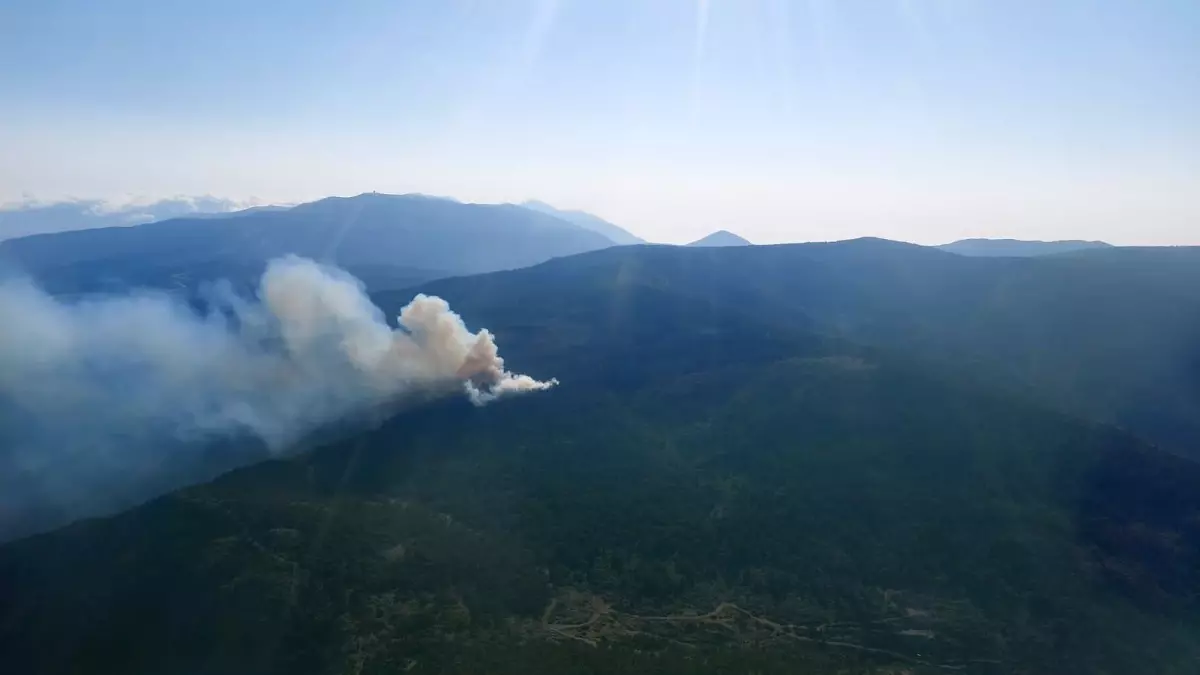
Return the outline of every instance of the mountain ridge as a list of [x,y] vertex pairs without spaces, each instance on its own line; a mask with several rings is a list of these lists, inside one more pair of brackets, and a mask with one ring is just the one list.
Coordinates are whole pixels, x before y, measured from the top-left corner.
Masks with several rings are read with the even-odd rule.
[[963,255],[974,256],[1013,256],[1020,257],[1050,255],[1104,248],[1112,248],[1111,244],[1101,241],[1067,240],[1046,241],[997,238],[970,238],[939,245],[938,248]]
[[[179,218],[128,227],[99,228],[36,235],[0,242],[0,259],[40,280],[70,279],[66,290],[88,290],[104,278],[147,277],[155,279],[188,272],[201,265],[218,271],[223,264],[236,269],[263,265],[270,258],[292,254],[350,267],[390,266],[463,274],[521,267],[554,257],[612,246],[610,239],[560,219],[511,205],[480,205],[418,195],[390,195],[368,193],[352,197],[329,198],[280,210],[258,210],[215,218]],[[147,266],[164,271],[142,274]]]
[[541,201],[535,200],[528,200],[519,204],[519,206],[557,217],[589,230],[597,232],[605,236],[618,245],[630,245],[646,243],[643,239],[616,225],[593,214],[579,210],[563,210]]
[[233,200],[204,195],[200,196],[178,196],[145,203],[113,204],[97,199],[81,199],[52,202],[27,202],[0,206],[0,241],[25,236],[110,226],[131,226],[176,217],[211,217],[234,211],[240,205]]

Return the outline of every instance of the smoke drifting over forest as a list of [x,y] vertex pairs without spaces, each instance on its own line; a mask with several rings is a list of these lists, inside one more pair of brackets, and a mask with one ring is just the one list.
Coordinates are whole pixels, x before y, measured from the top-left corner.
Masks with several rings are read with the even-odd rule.
[[203,313],[180,299],[161,293],[144,292],[68,303],[49,296],[25,279],[0,283],[0,516],[0,538],[31,514],[50,519],[141,496],[157,482],[187,483],[187,473],[214,442],[256,437],[269,452],[279,452],[315,428],[351,416],[360,416],[404,398],[464,394],[478,406],[514,393],[546,389],[556,384],[507,371],[492,335],[485,329],[472,333],[443,299],[418,294],[400,313],[398,329],[391,328],[358,281],[343,272],[299,257],[272,260],[261,278],[257,298],[246,299],[226,290],[209,292]]

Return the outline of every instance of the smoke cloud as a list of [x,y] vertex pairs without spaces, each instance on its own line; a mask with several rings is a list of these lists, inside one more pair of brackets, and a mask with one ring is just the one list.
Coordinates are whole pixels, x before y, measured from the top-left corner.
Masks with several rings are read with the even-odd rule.
[[[256,299],[245,299],[228,290],[212,292],[203,314],[176,297],[150,292],[65,303],[49,296],[25,279],[0,282],[0,538],[30,527],[30,520],[49,526],[70,517],[124,505],[190,480],[202,479],[215,461],[224,468],[282,451],[318,426],[387,409],[400,399],[462,394],[479,406],[508,395],[546,389],[556,384],[507,371],[492,335],[485,329],[472,333],[443,299],[419,294],[399,313],[399,329],[392,329],[356,279],[339,270],[296,257],[272,260],[262,277]],[[257,452],[214,460],[212,446],[247,438],[261,439]]]

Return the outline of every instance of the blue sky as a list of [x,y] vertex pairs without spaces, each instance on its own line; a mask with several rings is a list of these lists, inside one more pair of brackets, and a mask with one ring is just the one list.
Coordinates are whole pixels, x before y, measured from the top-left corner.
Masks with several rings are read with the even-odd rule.
[[255,1],[9,0],[0,4],[0,201],[96,197],[117,200],[186,194],[285,202],[366,191],[423,192],[476,201],[540,200],[597,213],[652,240],[678,242],[726,227],[760,243],[879,236],[931,244],[961,237],[1102,238],[1119,243],[1200,243],[1200,3],[1186,0],[602,0]]

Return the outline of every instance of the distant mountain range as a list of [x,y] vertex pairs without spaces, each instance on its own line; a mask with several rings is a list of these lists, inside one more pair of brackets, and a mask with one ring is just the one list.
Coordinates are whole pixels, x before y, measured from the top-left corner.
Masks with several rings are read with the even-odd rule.
[[579,226],[603,235],[619,245],[641,244],[646,242],[622,228],[612,223],[587,212],[576,210],[561,210],[541,201],[531,200],[520,203],[523,207],[560,218]]
[[199,212],[187,215],[187,218],[216,219],[242,216],[257,213],[283,211],[289,210],[293,206],[275,205],[260,205],[237,210],[214,212]]
[[[176,197],[143,204],[113,205],[100,200],[71,200],[52,203],[25,203],[0,207],[0,240],[9,239],[37,234],[104,227],[136,225],[176,217],[216,217],[235,211],[239,205],[235,201],[209,196],[194,197]],[[254,207],[250,210],[278,208],[279,207]]]
[[1066,240],[1052,241],[1039,241],[1008,239],[971,238],[941,245],[937,248],[962,255],[992,257],[1026,257],[1048,255],[1100,248],[1110,248],[1111,244],[1101,241]]
[[749,241],[733,233],[726,230],[719,230],[686,245],[694,247],[727,247],[746,246],[753,245]]
[[255,279],[266,260],[291,253],[338,265],[365,277],[368,283],[389,277],[388,288],[401,281],[406,285],[434,277],[525,267],[551,258],[612,246],[612,239],[563,219],[520,206],[468,204],[428,196],[369,193],[347,198],[333,197],[288,208],[262,207],[235,212],[184,217],[129,227],[107,227],[24,237],[0,242],[0,259],[29,273],[53,292],[64,293],[121,288],[136,285],[171,286],[206,278]]

